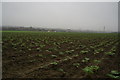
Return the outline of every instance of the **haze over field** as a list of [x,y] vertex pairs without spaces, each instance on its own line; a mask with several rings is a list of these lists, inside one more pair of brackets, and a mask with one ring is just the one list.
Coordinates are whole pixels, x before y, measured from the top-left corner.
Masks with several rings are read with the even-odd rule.
[[53,28],[69,29],[82,30],[90,30],[103,31],[105,25],[106,32],[107,31],[118,31],[118,3],[116,2],[37,2],[17,2],[6,2],[8,3],[3,2],[2,5],[2,22],[3,26],[30,26],[34,27]]

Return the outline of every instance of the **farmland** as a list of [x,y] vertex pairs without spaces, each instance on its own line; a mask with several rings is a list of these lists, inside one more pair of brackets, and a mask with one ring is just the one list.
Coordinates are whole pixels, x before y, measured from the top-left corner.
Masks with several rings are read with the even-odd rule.
[[120,78],[120,67],[119,69],[120,64],[119,55],[118,56],[119,51],[117,45],[118,47],[119,42],[117,33],[84,33],[64,32],[47,32],[17,31],[3,31],[2,34],[2,73],[3,78],[54,78],[52,77],[59,78],[109,78]]

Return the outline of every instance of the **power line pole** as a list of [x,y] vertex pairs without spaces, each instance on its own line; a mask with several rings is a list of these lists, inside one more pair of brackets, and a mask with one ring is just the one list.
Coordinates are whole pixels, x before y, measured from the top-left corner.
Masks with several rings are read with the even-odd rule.
[[104,33],[105,31],[105,25],[104,27]]

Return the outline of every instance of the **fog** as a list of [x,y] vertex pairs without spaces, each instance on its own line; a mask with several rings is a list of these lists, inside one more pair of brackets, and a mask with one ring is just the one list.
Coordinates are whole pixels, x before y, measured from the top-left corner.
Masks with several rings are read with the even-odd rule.
[[5,26],[28,26],[46,28],[56,28],[65,29],[84,30],[92,30],[101,31],[104,29],[104,25],[107,32],[108,31],[118,31],[118,3],[116,2],[3,2],[2,5],[2,25]]

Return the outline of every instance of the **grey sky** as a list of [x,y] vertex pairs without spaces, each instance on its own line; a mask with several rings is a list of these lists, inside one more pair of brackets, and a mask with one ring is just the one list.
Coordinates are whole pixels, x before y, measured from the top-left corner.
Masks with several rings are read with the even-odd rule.
[[2,3],[0,1],[0,29],[1,31],[2,21]]
[[47,3],[41,2],[17,2],[6,2],[8,3],[3,2],[2,5],[2,19],[3,25],[16,26],[29,26],[38,27],[55,28],[60,28],[65,29],[69,28],[73,29],[92,30],[96,30],[100,31],[103,30],[103,26],[106,26],[106,30],[111,31],[117,31],[118,29],[118,3],[116,2],[45,2]]

